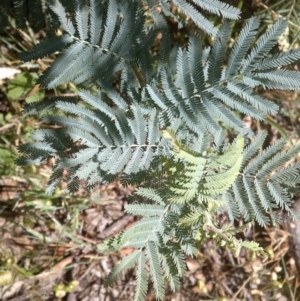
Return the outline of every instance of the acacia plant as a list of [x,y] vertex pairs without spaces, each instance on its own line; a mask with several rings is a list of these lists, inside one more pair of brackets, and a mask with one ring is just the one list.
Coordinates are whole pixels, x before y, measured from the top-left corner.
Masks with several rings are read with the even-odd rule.
[[[242,217],[249,223],[256,222],[262,226],[281,223],[280,208],[297,218],[299,214],[292,209],[292,198],[299,184],[300,163],[288,163],[300,150],[300,145],[286,146],[288,139],[284,137],[263,150],[267,132],[255,133],[243,124],[240,116],[244,114],[260,121],[265,120],[269,114],[277,114],[278,106],[258,93],[263,89],[276,89],[291,90],[300,89],[300,73],[288,67],[300,58],[300,49],[277,53],[273,49],[288,24],[284,19],[279,19],[257,40],[260,19],[253,17],[246,21],[233,46],[228,49],[228,42],[231,36],[231,21],[239,18],[240,10],[217,0],[147,0],[80,0],[68,1],[48,0],[53,26],[53,34],[30,50],[20,55],[23,61],[36,60],[57,52],[59,54],[49,68],[40,76],[38,83],[45,88],[51,89],[70,82],[78,87],[78,97],[57,96],[27,105],[24,113],[33,114],[43,112],[43,121],[53,126],[36,130],[33,135],[34,142],[20,146],[20,157],[16,164],[36,164],[55,157],[55,163],[47,191],[51,194],[66,174],[70,192],[76,192],[81,184],[91,189],[98,183],[107,183],[118,180],[125,185],[135,185],[134,200],[126,208],[127,213],[142,217],[135,225],[98,246],[101,252],[115,251],[127,246],[135,250],[123,259],[108,276],[107,284],[111,285],[120,276],[122,271],[137,266],[135,300],[143,300],[147,294],[148,280],[152,281],[157,300],[164,299],[166,282],[175,291],[180,285],[179,279],[186,271],[185,256],[196,256],[200,245],[211,236],[221,245],[230,247],[237,257],[242,247],[259,253],[263,250],[254,242],[238,240],[235,235],[238,230],[231,225],[218,226],[217,215],[226,212],[232,222]],[[172,20],[184,28],[188,18],[200,29],[189,36],[187,46],[172,43],[168,20]],[[223,17],[223,23],[217,28],[201,14],[201,9]],[[214,37],[213,47],[205,47],[200,40],[199,31]],[[158,44],[157,35],[161,36],[158,52],[153,53],[152,46]],[[228,132],[236,137],[231,143],[227,140]]]

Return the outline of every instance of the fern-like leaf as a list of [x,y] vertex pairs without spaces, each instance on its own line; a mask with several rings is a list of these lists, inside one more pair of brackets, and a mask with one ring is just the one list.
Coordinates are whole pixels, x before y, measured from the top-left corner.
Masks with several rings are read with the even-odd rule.
[[48,39],[41,41],[33,50],[25,52],[19,54],[20,59],[26,62],[33,60],[37,60],[37,59],[45,57],[57,51],[59,51],[64,48],[69,44],[73,42],[73,38],[69,35],[65,34],[57,37],[52,37]]
[[193,0],[194,3],[198,5],[202,8],[210,12],[218,15],[222,15],[226,18],[231,19],[235,19],[235,20],[239,18],[240,11],[239,9],[229,5],[229,4],[224,3],[217,0]]
[[148,280],[149,274],[147,270],[145,269],[146,257],[143,253],[142,253],[138,260],[138,268],[136,274],[136,283],[135,296],[134,301],[143,301],[145,298],[147,293],[148,287]]
[[224,60],[226,53],[224,50],[226,49],[226,45],[229,38],[230,30],[230,22],[226,21],[222,24],[222,25],[216,36],[216,38],[212,49],[211,56],[211,60],[209,61],[208,74],[208,82],[213,86],[220,82],[222,74]]
[[284,31],[287,25],[287,21],[282,19],[279,19],[259,40],[256,44],[253,50],[249,53],[243,66],[243,72],[248,72],[252,70],[258,62],[260,60],[264,58],[274,46],[277,42],[278,38]]
[[252,17],[246,24],[245,26],[240,33],[236,42],[230,54],[226,70],[226,78],[229,78],[236,75],[238,70],[240,68],[244,58],[246,56],[247,52],[253,41],[257,33],[257,30],[261,21],[258,18]]
[[127,205],[125,209],[128,213],[135,215],[150,216],[161,216],[164,212],[166,207],[158,205],[147,204],[139,205],[141,204],[136,204],[134,205]]
[[150,269],[150,273],[156,297],[159,300],[163,300],[165,294],[165,290],[163,278],[161,270],[159,258],[156,247],[155,246],[150,240],[147,244],[147,257],[149,261]]
[[[249,145],[247,146],[241,172],[232,187],[233,192],[240,208],[239,211],[248,219],[250,217],[256,220],[260,225],[264,226],[270,224],[270,221],[276,225],[281,221],[274,210],[280,208],[285,210],[295,217],[296,215],[292,208],[291,193],[291,189],[297,185],[299,178],[299,163],[285,167],[285,166],[300,150],[300,145],[296,145],[285,151],[281,149],[286,145],[287,139],[281,139],[261,152],[254,156],[261,147],[267,134],[262,133]],[[268,212],[268,217],[265,212]],[[274,175],[271,174],[276,171]]]
[[139,259],[141,255],[141,252],[139,251],[134,251],[134,252],[129,255],[128,255],[116,266],[114,268],[110,273],[106,279],[105,284],[108,286],[112,285],[114,281],[120,277],[123,270],[133,268]]
[[75,29],[70,19],[66,18],[67,14],[62,4],[57,0],[49,0],[47,4],[48,4],[50,8],[58,17],[62,27],[68,34],[72,36],[75,32]]

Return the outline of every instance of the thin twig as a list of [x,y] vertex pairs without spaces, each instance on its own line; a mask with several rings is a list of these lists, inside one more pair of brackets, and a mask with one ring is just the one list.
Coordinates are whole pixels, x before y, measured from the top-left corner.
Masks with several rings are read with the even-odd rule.
[[[289,20],[288,19],[288,23],[299,29],[300,29],[300,26]],[[273,14],[279,17],[283,18],[285,17],[280,14],[272,10],[271,9],[272,14]],[[266,5],[261,2],[261,3],[258,4],[268,10],[270,10],[270,8]]]

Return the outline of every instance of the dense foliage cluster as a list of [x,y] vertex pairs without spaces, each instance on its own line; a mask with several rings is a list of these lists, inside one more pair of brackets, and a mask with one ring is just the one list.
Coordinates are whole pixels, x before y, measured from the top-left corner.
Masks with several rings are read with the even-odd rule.
[[[262,251],[256,243],[235,239],[236,229],[231,225],[219,227],[215,218],[218,213],[227,212],[232,222],[242,216],[249,222],[256,221],[262,226],[281,223],[278,207],[297,218],[297,213],[293,211],[291,199],[299,182],[300,163],[287,164],[300,150],[300,144],[287,148],[285,137],[262,151],[266,132],[255,134],[242,123],[240,116],[244,114],[263,121],[269,114],[277,114],[278,106],[258,93],[258,88],[294,90],[300,88],[300,73],[289,69],[288,65],[300,59],[300,50],[296,49],[272,55],[270,53],[287,26],[287,22],[281,18],[256,41],[260,20],[254,17],[246,21],[233,46],[228,49],[228,42],[231,36],[231,20],[239,19],[239,9],[216,0],[150,0],[146,1],[132,0],[86,0],[68,1],[48,0],[47,4],[62,29],[41,42],[33,49],[20,55],[23,61],[35,60],[59,52],[58,57],[37,81],[48,90],[72,81],[79,88],[77,97],[54,97],[28,105],[25,110],[28,115],[43,112],[43,121],[56,126],[36,130],[33,135],[35,142],[20,146],[21,157],[17,160],[17,164],[36,164],[54,157],[56,161],[47,192],[52,193],[67,173],[69,191],[76,192],[83,181],[89,188],[100,182],[110,182],[118,179],[126,185],[131,184],[137,187],[133,203],[126,207],[127,213],[142,216],[137,224],[98,247],[103,253],[129,246],[136,249],[112,271],[107,280],[109,285],[126,269],[137,266],[135,300],[143,300],[147,293],[148,281],[151,277],[157,299],[164,299],[165,278],[174,291],[179,285],[179,277],[185,273],[185,255],[197,255],[197,244],[206,240],[211,232],[218,242],[231,248],[237,256],[241,247],[254,251]],[[174,19],[180,28],[186,26],[187,16],[205,33],[214,36],[213,47],[202,47],[199,36],[190,34],[186,48],[172,43],[167,20]],[[201,9],[225,17],[222,24],[218,29],[200,13]],[[162,35],[157,54],[151,51],[158,35]],[[231,144],[226,137],[229,131],[237,137]]]

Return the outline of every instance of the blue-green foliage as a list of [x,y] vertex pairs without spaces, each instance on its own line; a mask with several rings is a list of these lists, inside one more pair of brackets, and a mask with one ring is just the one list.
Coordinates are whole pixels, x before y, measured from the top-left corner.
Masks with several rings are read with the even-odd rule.
[[[136,249],[130,256],[125,258],[111,273],[106,281],[109,286],[123,270],[129,268],[128,264],[129,257],[131,265],[137,265],[138,256],[143,263],[149,262],[151,279],[158,299],[163,299],[165,289],[163,284],[162,275],[166,278],[173,290],[179,287],[179,277],[185,273],[186,268],[184,259],[186,255],[197,255],[197,241],[202,240],[212,223],[207,217],[209,206],[218,208],[224,204],[220,200],[239,175],[238,171],[241,167],[243,159],[242,153],[243,149],[243,138],[239,137],[232,145],[228,146],[224,154],[219,155],[207,152],[202,154],[183,144],[177,139],[172,131],[168,130],[164,133],[164,137],[171,140],[173,147],[172,158],[163,162],[163,171],[166,176],[164,184],[155,189],[145,187],[141,187],[136,190],[136,203],[127,205],[125,209],[128,213],[143,216],[140,220],[130,228],[99,246],[99,250],[103,252],[117,250],[123,247],[129,247]],[[227,243],[233,243],[236,250],[242,247],[252,250],[261,251],[255,243],[243,244],[229,235]],[[144,275],[136,274],[145,279],[138,279],[137,284],[146,282],[149,276],[146,272]],[[139,298],[137,289],[135,298]],[[159,177],[157,171],[155,176]]]
[[[249,221],[256,220],[260,225],[277,224],[281,221],[277,209],[284,209],[297,218],[297,214],[292,209],[291,196],[299,186],[299,164],[288,165],[289,161],[300,151],[300,146],[287,147],[284,138],[262,151],[266,133],[256,135],[245,127],[238,114],[246,114],[257,120],[264,120],[268,114],[277,114],[278,106],[258,93],[258,87],[291,90],[300,88],[300,72],[282,68],[300,59],[300,50],[291,50],[281,54],[269,55],[288,23],[281,18],[256,41],[260,22],[258,18],[251,18],[245,24],[232,48],[227,47],[231,34],[231,23],[226,19],[218,30],[200,13],[199,7],[226,18],[237,19],[239,10],[216,0],[172,0],[172,6],[178,8],[205,32],[214,35],[213,47],[203,48],[198,36],[190,34],[187,47],[172,46],[167,17],[177,20],[179,26],[184,26],[184,20],[172,12],[170,0],[149,0],[147,4],[134,0],[85,1],[63,2],[48,0],[48,6],[60,22],[63,33],[43,41],[33,49],[19,56],[26,62],[59,52],[58,57],[39,79],[41,85],[50,89],[69,82],[79,85],[78,97],[55,97],[28,105],[25,109],[26,114],[43,113],[43,122],[56,126],[36,130],[33,135],[34,142],[20,146],[21,157],[17,160],[17,164],[35,164],[54,157],[56,161],[47,191],[52,193],[66,173],[70,191],[77,191],[82,182],[90,187],[100,182],[109,182],[119,177],[122,183],[137,185],[136,202],[125,207],[128,213],[143,216],[136,224],[99,247],[102,251],[117,250],[123,247],[131,247],[136,250],[124,259],[112,272],[107,279],[108,286],[120,276],[123,270],[137,266],[135,300],[143,300],[147,292],[148,280],[152,281],[157,299],[164,299],[166,278],[173,291],[180,285],[179,278],[185,271],[184,255],[197,255],[196,241],[204,241],[206,231],[212,231],[217,227],[212,214],[226,211],[232,221],[242,216]],[[225,239],[237,255],[241,247],[256,251],[261,251],[255,243],[240,241],[234,238],[232,229],[225,228],[218,231],[217,239]],[[225,128],[239,134],[232,144],[225,143],[226,133]],[[150,51],[159,32],[163,37],[156,56]]]

